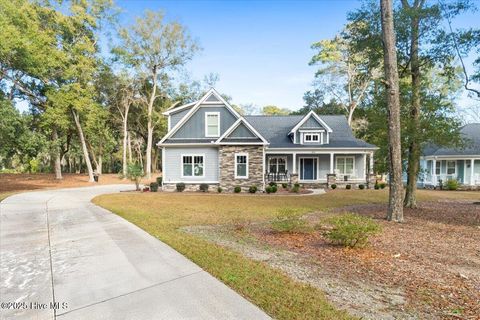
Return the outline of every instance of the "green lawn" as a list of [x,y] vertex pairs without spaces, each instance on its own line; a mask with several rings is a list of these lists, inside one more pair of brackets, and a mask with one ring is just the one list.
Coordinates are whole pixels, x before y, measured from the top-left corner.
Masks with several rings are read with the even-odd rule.
[[[323,195],[317,196],[229,195],[225,194],[173,193],[150,193],[138,194],[128,193],[98,196],[93,202],[114,212],[140,227],[177,250],[257,305],[274,318],[283,319],[347,319],[351,318],[348,314],[333,307],[325,298],[324,294],[316,288],[296,282],[279,271],[259,262],[250,260],[235,252],[178,230],[183,226],[231,223],[238,220],[265,221],[272,219],[280,208],[289,207],[294,208],[300,213],[304,213],[355,204],[378,203],[387,201],[387,190],[336,190]],[[420,200],[432,200],[444,198],[471,198],[478,197],[478,192],[442,192],[421,190],[418,195]]]

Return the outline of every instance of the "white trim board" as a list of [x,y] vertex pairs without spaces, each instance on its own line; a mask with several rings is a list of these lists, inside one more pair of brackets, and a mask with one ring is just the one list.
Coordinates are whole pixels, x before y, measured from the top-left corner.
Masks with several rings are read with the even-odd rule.
[[171,108],[161,114],[166,115],[168,115],[167,116],[173,113],[176,113],[193,106],[198,102],[196,101],[190,103],[182,105],[183,106],[175,107]]

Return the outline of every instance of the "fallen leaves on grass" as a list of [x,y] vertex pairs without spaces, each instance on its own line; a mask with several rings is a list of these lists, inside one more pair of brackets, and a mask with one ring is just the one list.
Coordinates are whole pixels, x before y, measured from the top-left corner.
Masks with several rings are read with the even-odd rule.
[[336,276],[354,281],[369,281],[392,287],[401,287],[405,290],[409,308],[421,313],[422,317],[478,319],[480,312],[480,231],[477,227],[480,223],[480,208],[471,202],[459,201],[440,201],[421,204],[417,210],[405,209],[405,224],[394,224],[383,220],[386,210],[385,205],[372,205],[350,206],[335,211],[350,211],[378,219],[384,230],[382,234],[373,238],[370,246],[363,249],[350,249],[331,245],[321,231],[308,234],[280,234],[272,232],[265,228],[257,228],[251,231],[262,242],[291,251],[311,256],[323,268]]

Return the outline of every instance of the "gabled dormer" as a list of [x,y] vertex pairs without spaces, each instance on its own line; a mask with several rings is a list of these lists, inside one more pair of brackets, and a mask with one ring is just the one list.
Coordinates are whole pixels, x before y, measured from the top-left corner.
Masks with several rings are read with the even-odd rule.
[[294,144],[313,145],[319,145],[328,144],[330,139],[330,134],[332,133],[332,129],[314,112],[310,111],[307,115],[298,122],[294,128],[290,131],[289,136]]

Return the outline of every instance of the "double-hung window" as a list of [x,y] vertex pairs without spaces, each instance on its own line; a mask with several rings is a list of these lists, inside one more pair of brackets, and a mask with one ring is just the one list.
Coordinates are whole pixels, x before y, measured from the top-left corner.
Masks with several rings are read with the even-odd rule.
[[441,173],[441,161],[436,161],[435,173],[436,175],[440,175]]
[[336,169],[340,175],[353,175],[354,171],[354,157],[337,157],[336,160]]
[[182,176],[185,177],[203,177],[204,175],[204,156],[202,155],[183,155],[182,158]]
[[205,136],[208,137],[219,137],[220,135],[220,113],[218,112],[206,112],[205,115]]
[[240,154],[235,154],[235,178],[248,178],[248,154],[244,153],[238,153]]
[[286,171],[286,158],[284,157],[272,157],[274,158],[269,158],[268,163],[269,161],[269,173],[285,173]]
[[456,161],[447,161],[447,175],[455,175],[456,173]]

